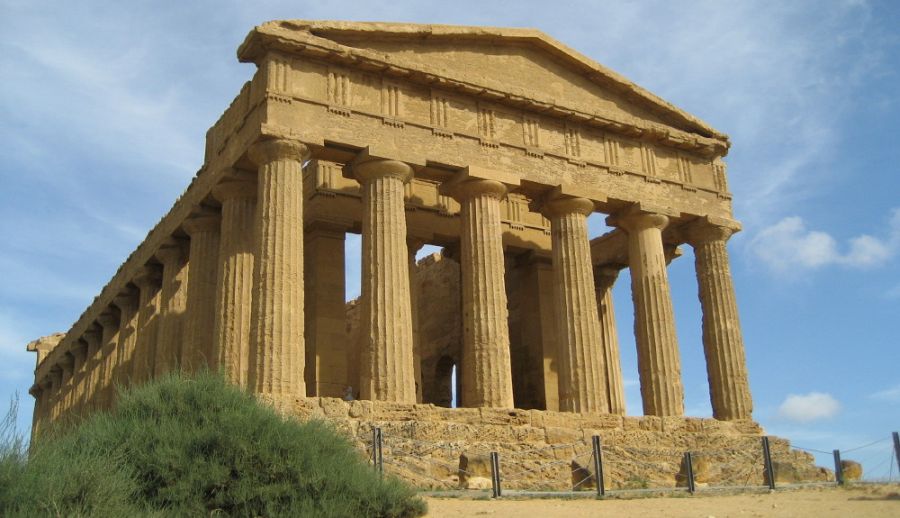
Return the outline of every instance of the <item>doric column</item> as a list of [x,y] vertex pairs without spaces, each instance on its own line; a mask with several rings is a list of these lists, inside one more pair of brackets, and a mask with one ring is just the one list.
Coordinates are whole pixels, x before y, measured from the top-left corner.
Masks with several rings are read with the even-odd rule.
[[74,355],[70,352],[65,352],[60,362],[60,367],[62,372],[60,380],[61,390],[57,413],[57,417],[63,417],[67,416],[71,406],[73,390],[72,381],[74,370]]
[[113,369],[111,382],[108,387],[108,401],[110,405],[115,403],[117,386],[128,387],[132,385],[134,354],[137,338],[138,303],[136,290],[129,289],[114,298],[113,303],[120,311],[119,331],[117,338],[115,358],[116,362]]
[[33,441],[47,422],[47,410],[49,401],[51,396],[52,382],[45,378],[43,381],[36,383],[36,389],[32,394],[35,399],[35,403],[33,417],[32,433],[31,437]]
[[71,394],[69,403],[70,409],[70,413],[75,416],[80,416],[84,392],[84,383],[86,374],[87,344],[83,338],[76,341],[72,349],[73,361],[73,370],[71,386]]
[[622,227],[628,234],[628,250],[629,264],[632,281],[632,294],[635,310],[635,334],[638,353],[638,363],[644,414],[659,416],[682,416],[684,409],[680,362],[671,297],[661,232],[669,222],[668,216],[634,210],[609,219],[610,224]]
[[713,415],[716,419],[725,420],[752,419],[752,400],[749,387],[744,348],[726,243],[736,229],[713,224],[705,220],[699,220],[688,226],[687,237],[695,252],[695,265],[702,311],[703,342],[706,359]]
[[558,334],[556,328],[556,309],[554,301],[554,271],[551,258],[532,251],[521,259],[519,268],[523,269],[519,307],[522,346],[527,353],[518,361],[527,361],[526,372],[518,382],[524,384],[526,393],[535,393],[530,401],[524,401],[523,408],[532,408],[559,411],[559,382],[558,378],[559,360]]
[[113,372],[117,363],[117,354],[118,354],[116,337],[119,330],[119,316],[109,310],[99,315],[98,321],[102,329],[100,344],[100,361],[93,384],[95,393],[94,398],[95,402],[94,409],[107,409],[111,404],[111,399],[113,388]]
[[361,185],[363,206],[362,229],[362,308],[361,317],[362,341],[360,377],[362,399],[381,400],[415,404],[416,398],[413,357],[410,290],[406,239],[407,235],[404,204],[404,184],[410,180],[413,173],[411,167],[403,162],[381,159],[370,159],[354,164],[353,171]]
[[184,242],[172,240],[161,247],[155,255],[162,263],[162,282],[160,294],[160,305],[157,350],[155,359],[154,376],[160,376],[178,368],[180,358],[183,335],[182,325],[186,308],[188,275],[187,258],[184,249]]
[[305,397],[304,367],[305,363],[303,261],[303,196],[302,163],[309,155],[309,149],[297,141],[277,139],[260,141],[249,147],[248,156],[258,167],[257,187],[258,191],[251,322],[251,344],[248,374],[248,386],[252,391],[276,398]]
[[153,378],[154,368],[156,357],[158,336],[161,276],[160,268],[156,265],[146,265],[132,280],[139,290],[137,337],[133,359],[133,366],[132,373],[134,382],[140,384]]
[[305,332],[306,348],[305,373],[308,395],[331,397],[342,397],[348,385],[353,385],[353,391],[357,390],[356,383],[350,383],[348,373],[348,345],[346,337],[345,270],[344,252],[345,230],[340,226],[315,221],[305,229],[304,261],[305,289]]
[[416,403],[423,403],[423,389],[421,367],[421,336],[419,326],[419,308],[418,293],[416,281],[417,264],[416,257],[419,250],[426,244],[423,240],[416,238],[407,238],[407,244],[409,263],[411,311],[413,348],[413,366],[416,391]]
[[609,404],[609,410],[611,414],[624,415],[626,411],[617,329],[612,294],[612,288],[620,269],[606,266],[594,269],[596,296],[604,361],[606,368],[606,385]]
[[86,358],[84,366],[84,378],[82,382],[80,401],[81,413],[86,414],[90,412],[95,408],[97,396],[95,384],[102,361],[100,348],[101,342],[101,335],[102,329],[97,325],[92,325],[84,334],[83,339],[87,345],[86,350]]
[[201,210],[186,220],[181,226],[190,237],[188,264],[188,282],[182,331],[181,368],[189,373],[204,368],[216,368],[215,341],[216,286],[218,277],[218,261],[220,245],[220,215],[212,210]]
[[556,306],[558,340],[560,355],[559,384],[560,410],[587,413],[607,413],[609,409],[605,381],[605,370],[596,302],[593,272],[587,226],[587,216],[594,211],[594,203],[589,199],[567,196],[562,196],[543,203],[542,211],[551,223],[552,252],[555,282],[554,287]]
[[247,387],[247,381],[250,352],[250,336],[254,259],[257,201],[256,177],[250,174],[240,174],[214,187],[213,194],[222,204],[222,213],[218,267],[218,279],[216,286],[215,341],[217,360],[227,378],[233,383],[243,387]]
[[63,371],[61,367],[57,365],[51,368],[50,375],[51,383],[52,387],[46,410],[47,423],[54,421],[59,417],[60,411],[60,407],[62,400],[63,394],[62,377]]
[[463,407],[482,407],[513,408],[514,404],[511,372],[510,345],[500,204],[507,191],[505,184],[492,180],[472,179],[453,186],[452,194],[461,204],[460,266],[462,279],[463,333],[463,344],[461,372],[461,402]]

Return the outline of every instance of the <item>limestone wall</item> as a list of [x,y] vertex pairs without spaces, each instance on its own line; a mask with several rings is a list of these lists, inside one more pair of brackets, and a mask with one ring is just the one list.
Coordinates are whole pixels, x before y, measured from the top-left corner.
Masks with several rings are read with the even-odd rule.
[[[295,401],[287,411],[303,419],[327,419],[355,443],[363,455],[369,455],[373,427],[381,427],[384,438],[383,455],[386,472],[394,474],[422,488],[455,489],[460,487],[459,461],[462,454],[469,459],[468,476],[462,485],[471,488],[481,487],[489,477],[488,465],[481,460],[492,450],[499,453],[505,489],[568,490],[572,488],[573,460],[591,469],[591,436],[600,435],[603,445],[606,488],[614,489],[670,488],[679,485],[683,452],[693,451],[696,480],[700,486],[738,486],[761,485],[765,483],[760,440],[762,429],[751,421],[723,422],[708,418],[652,417],[626,417],[611,415],[583,415],[551,411],[462,408],[448,409],[428,404],[412,405],[367,401],[346,401],[329,398],[306,398]],[[810,454],[790,449],[788,441],[771,437],[771,448],[779,482],[831,480],[831,472],[814,466]]]

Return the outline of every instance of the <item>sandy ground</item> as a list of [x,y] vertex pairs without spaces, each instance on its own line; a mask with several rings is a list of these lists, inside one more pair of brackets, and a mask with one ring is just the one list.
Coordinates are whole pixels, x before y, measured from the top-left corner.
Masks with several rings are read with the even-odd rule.
[[427,498],[429,509],[428,517],[459,517],[478,516],[524,518],[588,517],[592,516],[635,517],[800,517],[822,518],[837,517],[900,517],[900,485],[887,486],[856,486],[844,488],[813,488],[798,490],[780,490],[773,493],[755,493],[732,495],[703,494],[631,499],[524,499],[478,500],[458,498]]

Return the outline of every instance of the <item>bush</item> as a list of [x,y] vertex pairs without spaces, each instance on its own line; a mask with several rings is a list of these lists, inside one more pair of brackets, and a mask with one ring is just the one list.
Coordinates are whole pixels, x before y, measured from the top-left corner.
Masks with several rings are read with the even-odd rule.
[[367,466],[349,442],[325,423],[286,420],[217,376],[204,373],[188,380],[175,374],[122,394],[114,414],[98,414],[69,430],[56,430],[41,438],[24,469],[27,475],[7,489],[0,488],[0,496],[8,493],[16,499],[2,498],[0,511],[2,515],[129,516],[139,515],[276,517],[281,516],[337,516],[410,517],[424,515],[425,505],[411,489],[394,479],[382,479]]

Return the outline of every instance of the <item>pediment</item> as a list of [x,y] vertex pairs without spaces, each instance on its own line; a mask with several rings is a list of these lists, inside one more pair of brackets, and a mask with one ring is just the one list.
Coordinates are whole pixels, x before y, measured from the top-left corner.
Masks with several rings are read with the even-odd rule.
[[242,61],[256,61],[267,48],[289,48],[292,41],[301,44],[317,43],[341,51],[351,62],[355,54],[381,59],[387,64],[508,94],[513,97],[534,100],[540,105],[562,108],[615,121],[665,127],[703,138],[721,141],[726,149],[728,137],[692,115],[659,98],[616,73],[580,54],[537,30],[385,23],[333,22],[291,20],[266,23],[256,28],[238,51]]

